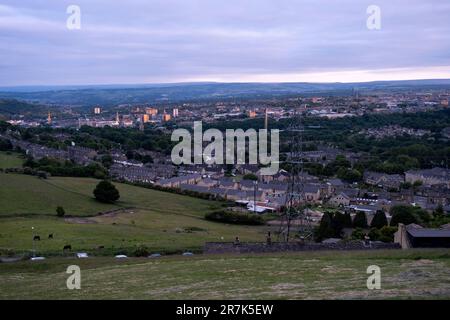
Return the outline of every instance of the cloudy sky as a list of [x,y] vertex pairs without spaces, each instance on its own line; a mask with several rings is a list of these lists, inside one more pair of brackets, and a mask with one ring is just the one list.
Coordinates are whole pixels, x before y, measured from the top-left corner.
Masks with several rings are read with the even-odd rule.
[[[404,79],[450,78],[450,1],[446,0],[182,0],[131,0],[121,1],[99,0],[20,0],[0,0],[0,86],[30,85],[112,84],[206,81],[242,82],[247,81],[280,82],[284,81],[341,82]],[[366,11],[369,5],[377,5],[381,10],[381,30],[368,30],[366,22],[369,16]],[[70,14],[66,13],[68,5],[78,5],[81,10],[81,30],[71,30],[66,27]]]

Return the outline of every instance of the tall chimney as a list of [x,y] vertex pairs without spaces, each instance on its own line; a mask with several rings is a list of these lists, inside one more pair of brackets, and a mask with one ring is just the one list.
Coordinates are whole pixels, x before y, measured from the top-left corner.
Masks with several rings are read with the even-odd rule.
[[265,108],[265,118],[264,127],[267,131],[268,129],[268,110],[269,109]]

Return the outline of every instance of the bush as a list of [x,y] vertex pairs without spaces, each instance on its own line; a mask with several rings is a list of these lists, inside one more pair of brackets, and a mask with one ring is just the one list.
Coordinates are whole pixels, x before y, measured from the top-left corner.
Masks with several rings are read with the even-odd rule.
[[205,214],[205,219],[213,221],[223,222],[227,223],[247,225],[261,225],[265,223],[262,217],[258,215],[252,214],[247,214],[229,211],[221,210],[222,211],[217,211]]
[[56,209],[56,213],[58,217],[64,217],[65,213],[65,211],[63,207],[59,206]]
[[384,242],[393,242],[394,240],[394,235],[398,228],[394,227],[385,226],[379,230],[380,232],[380,236],[378,240]]
[[116,188],[112,183],[106,180],[102,180],[104,181],[99,182],[93,192],[94,195],[97,200],[101,202],[108,203],[112,203],[118,200],[120,197],[119,191]]
[[378,241],[380,238],[381,234],[379,229],[375,228],[371,228],[368,234],[368,235],[370,239],[370,240],[374,241]]
[[44,171],[37,171],[36,174],[40,179],[48,179],[49,175],[50,174]]
[[133,252],[133,256],[140,257],[147,257],[149,255],[149,251],[148,247],[147,247],[143,245],[139,245]]
[[206,231],[208,230],[203,228],[197,227],[188,227],[184,228],[184,231],[188,233],[197,232],[201,232]]
[[365,236],[365,234],[362,228],[357,228],[352,232],[351,237],[351,239],[356,240],[363,240]]

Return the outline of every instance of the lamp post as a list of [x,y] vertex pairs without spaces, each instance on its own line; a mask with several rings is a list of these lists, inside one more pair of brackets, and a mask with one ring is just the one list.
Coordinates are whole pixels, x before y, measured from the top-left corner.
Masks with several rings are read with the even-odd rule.
[[32,245],[33,259],[35,256],[35,242],[34,238],[35,238],[34,226],[32,226]]
[[256,193],[258,182],[259,181],[255,181],[253,182],[254,184],[254,205],[253,203],[254,207],[254,214],[256,214]]

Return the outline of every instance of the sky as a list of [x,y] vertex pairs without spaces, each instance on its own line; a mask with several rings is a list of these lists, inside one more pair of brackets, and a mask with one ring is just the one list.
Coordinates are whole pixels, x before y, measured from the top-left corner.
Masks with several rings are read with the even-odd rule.
[[[39,85],[132,84],[205,81],[232,82],[358,82],[365,81],[450,78],[450,1],[446,0],[230,0],[131,0],[122,1],[101,0],[0,0],[0,86]],[[372,4],[380,9],[380,29],[368,29],[367,21],[373,13],[366,10]],[[72,4],[80,8],[80,29],[67,28],[67,22],[75,21],[67,9]]]

